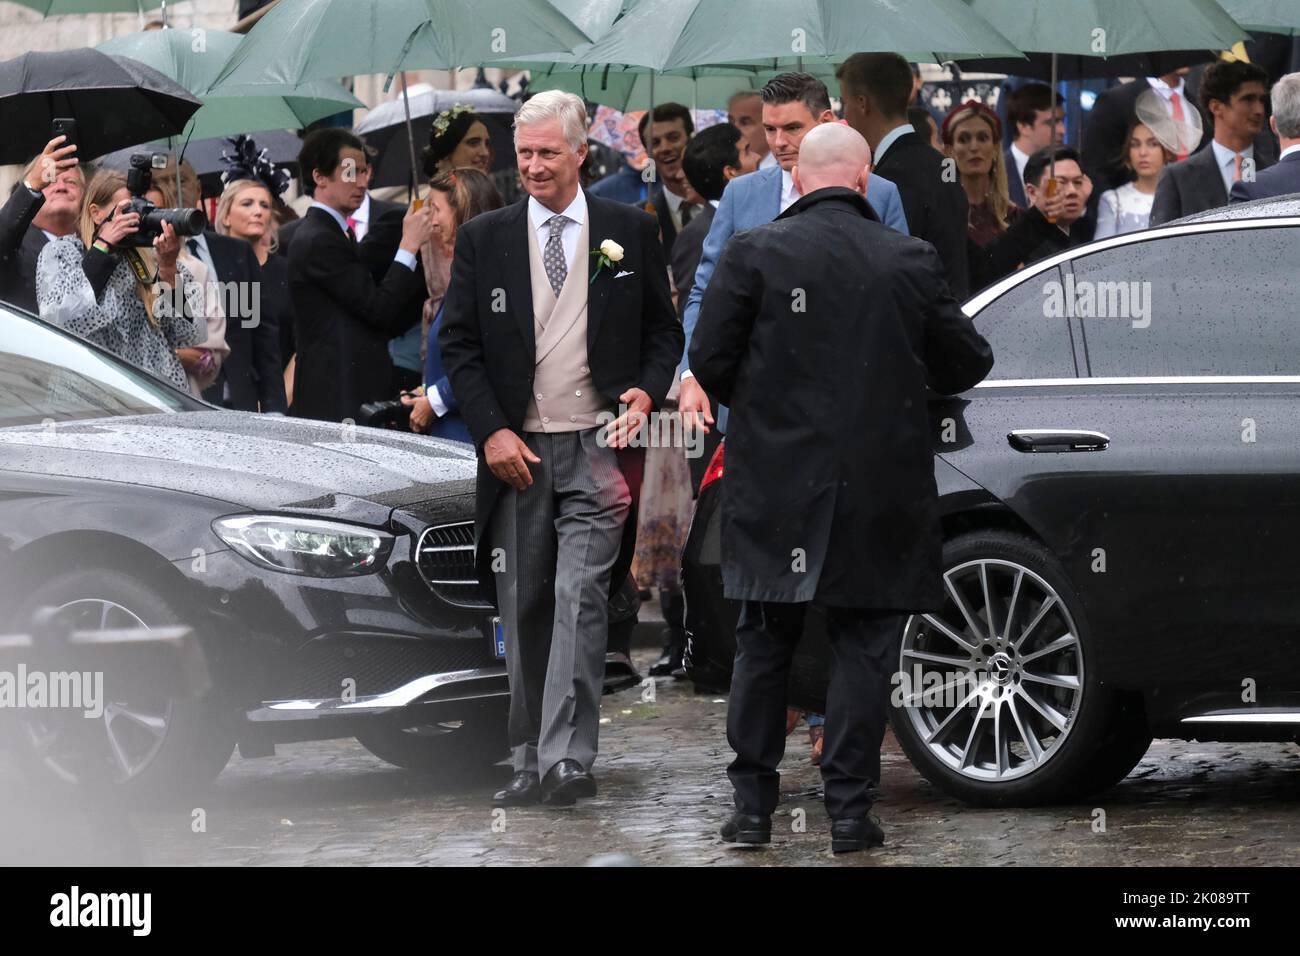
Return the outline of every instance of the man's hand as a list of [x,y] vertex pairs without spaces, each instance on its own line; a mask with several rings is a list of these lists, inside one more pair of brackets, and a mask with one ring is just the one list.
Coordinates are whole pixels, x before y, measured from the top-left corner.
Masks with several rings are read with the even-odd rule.
[[79,161],[73,153],[78,149],[75,144],[60,146],[66,141],[66,136],[60,135],[47,143],[41,154],[29,166],[24,179],[27,186],[34,191],[41,191],[55,182],[58,178],[59,173],[66,169],[77,166]]
[[606,443],[613,448],[627,448],[646,422],[653,405],[648,393],[642,389],[634,387],[619,395],[619,401],[629,407],[625,414],[606,425],[605,430]]
[[411,393],[403,393],[400,397],[400,402],[411,409],[409,424],[412,432],[425,433],[435,417],[431,405],[421,388]]
[[701,428],[706,435],[710,430],[708,426],[714,424],[708,397],[693,375],[681,379],[678,402],[678,408],[685,426],[690,429]]
[[521,491],[526,489],[534,482],[526,462],[540,463],[541,459],[532,453],[522,438],[508,428],[502,428],[491,434],[484,444],[485,461],[495,476],[502,481]]
[[409,209],[403,218],[402,237],[399,248],[414,254],[418,254],[422,245],[429,240],[433,232],[433,221],[428,207],[417,209]]

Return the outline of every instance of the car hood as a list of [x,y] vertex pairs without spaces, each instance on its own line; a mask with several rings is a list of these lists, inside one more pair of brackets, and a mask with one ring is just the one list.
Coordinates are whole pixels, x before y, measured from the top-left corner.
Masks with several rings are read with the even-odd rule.
[[8,471],[110,481],[200,495],[251,510],[305,511],[380,524],[395,509],[432,499],[473,493],[477,458],[471,445],[393,431],[249,413],[216,410],[101,419],[0,429],[0,467]]

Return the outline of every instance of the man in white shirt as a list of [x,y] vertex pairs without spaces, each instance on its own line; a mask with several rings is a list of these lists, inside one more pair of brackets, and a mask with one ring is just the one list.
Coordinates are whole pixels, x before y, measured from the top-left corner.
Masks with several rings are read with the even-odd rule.
[[1280,139],[1281,153],[1278,163],[1260,173],[1254,182],[1244,179],[1233,184],[1230,190],[1230,201],[1234,203],[1300,192],[1300,72],[1285,75],[1273,86],[1270,97],[1274,113],[1270,120],[1270,128]]
[[1226,205],[1234,182],[1253,182],[1258,171],[1268,165],[1266,159],[1255,156],[1254,141],[1264,126],[1267,73],[1257,65],[1238,61],[1218,61],[1207,69],[1202,80],[1201,99],[1213,119],[1214,137],[1209,149],[1204,149],[1185,160],[1166,167],[1158,185],[1150,222],[1153,227],[1195,213]]
[[1065,138],[1063,98],[1058,92],[1054,109],[1051,90],[1045,83],[1030,83],[1019,88],[1009,97],[1007,115],[1009,127],[1015,132],[1015,138],[1004,154],[1009,196],[1020,208],[1027,209],[1029,205],[1024,187],[1024,171],[1030,157],[1039,150],[1052,145],[1054,132],[1056,143],[1063,143]]

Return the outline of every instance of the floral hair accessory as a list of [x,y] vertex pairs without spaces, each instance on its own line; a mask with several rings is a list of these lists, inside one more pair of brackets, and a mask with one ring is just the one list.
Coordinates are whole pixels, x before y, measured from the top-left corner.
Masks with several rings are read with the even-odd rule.
[[460,115],[473,112],[473,108],[466,104],[458,103],[451,108],[440,113],[435,117],[432,126],[434,132],[437,137],[445,135],[452,122]]

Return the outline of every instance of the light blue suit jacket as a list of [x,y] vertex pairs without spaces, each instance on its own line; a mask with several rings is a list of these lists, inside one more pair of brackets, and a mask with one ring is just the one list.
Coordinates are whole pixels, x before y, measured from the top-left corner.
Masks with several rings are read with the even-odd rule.
[[[687,355],[692,335],[699,318],[700,306],[705,289],[729,239],[735,233],[774,221],[780,213],[782,186],[782,171],[779,164],[738,178],[727,184],[705,241],[683,318],[686,346],[679,368],[683,372],[688,369]],[[875,214],[883,223],[905,235],[910,235],[899,191],[893,182],[870,173],[867,199]],[[719,408],[717,418],[718,429],[725,432],[726,408]]]

